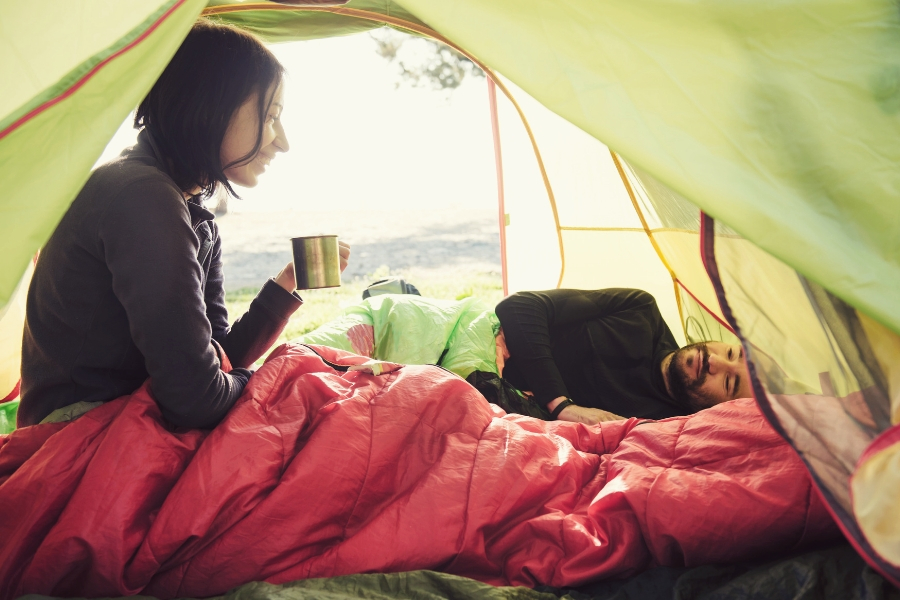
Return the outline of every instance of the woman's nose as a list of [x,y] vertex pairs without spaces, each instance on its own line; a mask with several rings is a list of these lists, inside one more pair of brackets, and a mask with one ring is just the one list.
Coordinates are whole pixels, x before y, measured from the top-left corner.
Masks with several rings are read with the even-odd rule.
[[279,151],[284,152],[289,152],[290,146],[286,134],[280,120],[276,122],[276,138],[274,144]]

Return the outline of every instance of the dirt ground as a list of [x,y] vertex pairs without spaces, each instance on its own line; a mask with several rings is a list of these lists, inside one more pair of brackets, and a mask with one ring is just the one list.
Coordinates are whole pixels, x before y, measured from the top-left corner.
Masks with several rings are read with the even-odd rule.
[[444,276],[457,276],[462,272],[469,274],[491,274],[500,277],[500,258],[497,216],[495,211],[485,210],[479,211],[443,209],[438,211],[408,210],[382,213],[354,211],[233,212],[217,218],[223,242],[226,291],[250,287],[258,288],[267,278],[275,275],[291,259],[290,238],[303,235],[336,234],[351,245],[351,259],[343,280],[365,279],[387,267],[391,273],[403,273],[413,281],[416,277],[431,279]]

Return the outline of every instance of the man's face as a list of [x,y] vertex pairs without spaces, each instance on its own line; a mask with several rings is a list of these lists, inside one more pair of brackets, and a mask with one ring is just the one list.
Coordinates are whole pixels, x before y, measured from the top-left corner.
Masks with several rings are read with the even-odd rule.
[[751,384],[742,346],[717,342],[706,342],[689,345],[676,351],[666,372],[668,382],[673,395],[678,399],[686,401],[699,408],[706,408],[736,398],[752,397]]

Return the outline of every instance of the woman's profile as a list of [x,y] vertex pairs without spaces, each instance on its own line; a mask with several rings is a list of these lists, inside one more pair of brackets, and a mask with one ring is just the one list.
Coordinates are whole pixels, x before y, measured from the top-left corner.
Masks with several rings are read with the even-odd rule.
[[[222,247],[214,217],[199,201],[221,186],[234,195],[233,184],[252,188],[277,154],[290,149],[281,121],[284,69],[272,53],[253,35],[232,27],[199,20],[135,113],[134,125],[140,130],[137,144],[93,172],[41,252],[28,295],[25,331],[23,340],[22,395],[18,418],[19,427],[35,424],[69,405],[92,406],[133,392],[149,377],[150,392],[171,424],[190,427],[214,427],[237,400],[252,373],[247,369],[271,346],[302,301],[296,293],[291,264],[265,283],[245,314],[230,326],[224,300]],[[221,369],[225,353],[234,369],[227,373]],[[345,267],[350,248],[343,246],[341,263]]]

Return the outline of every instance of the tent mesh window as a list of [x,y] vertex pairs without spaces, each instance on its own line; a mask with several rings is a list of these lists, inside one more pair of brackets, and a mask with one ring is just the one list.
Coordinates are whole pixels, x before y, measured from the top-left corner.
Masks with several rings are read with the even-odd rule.
[[705,245],[705,255],[712,280],[717,284],[723,310],[744,342],[758,403],[772,424],[799,453],[846,533],[885,572],[897,577],[900,570],[884,562],[871,549],[854,516],[850,482],[860,458],[876,437],[896,424],[900,395],[896,384],[898,336],[778,260],[706,217],[714,234]]

